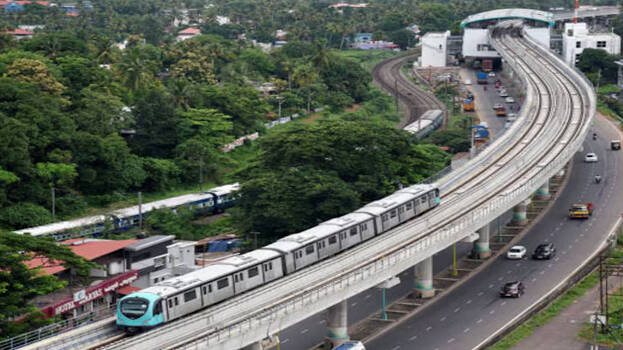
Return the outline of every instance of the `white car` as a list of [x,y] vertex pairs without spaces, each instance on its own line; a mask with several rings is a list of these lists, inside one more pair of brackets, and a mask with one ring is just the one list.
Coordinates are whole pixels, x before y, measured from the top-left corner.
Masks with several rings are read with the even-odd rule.
[[508,95],[508,94],[506,90],[502,90],[499,92],[499,96],[502,97],[507,97]]
[[488,75],[488,77],[493,78],[497,75],[493,72],[489,72]]
[[472,85],[472,81],[468,79],[464,81],[464,85]]
[[527,252],[527,249],[523,246],[512,246],[507,253],[507,258],[510,259],[520,259],[524,258]]
[[503,108],[503,105],[499,103],[497,103],[493,105],[493,109],[496,110]]
[[514,98],[509,96],[510,97],[506,97],[505,102],[508,103],[513,103],[515,102]]
[[587,153],[585,156],[584,161],[588,163],[589,162],[597,162],[598,160],[598,158],[596,154],[591,152],[592,153]]

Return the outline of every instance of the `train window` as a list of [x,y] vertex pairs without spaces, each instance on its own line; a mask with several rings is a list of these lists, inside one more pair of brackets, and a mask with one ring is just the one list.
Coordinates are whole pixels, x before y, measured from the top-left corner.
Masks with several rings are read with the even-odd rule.
[[228,280],[229,279],[225,278],[218,281],[217,282],[217,287],[219,290],[224,288],[228,286],[229,284]]
[[309,255],[313,253],[314,253],[315,249],[314,251],[314,246],[312,245],[310,245],[305,248],[305,251],[308,256]]
[[258,267],[253,267],[248,270],[248,277],[251,278],[256,276],[259,275],[259,271]]
[[354,227],[350,229],[350,235],[353,236],[357,235],[357,229],[358,228]]
[[175,297],[174,300],[175,306],[178,306],[179,305],[178,298],[179,297]]
[[398,208],[398,213],[400,214],[404,212],[404,208],[402,206]]
[[420,200],[421,204],[426,204],[427,200],[427,199],[426,195],[425,195],[421,197]]
[[239,280],[242,281],[243,281],[244,278],[243,273],[239,273]]
[[396,217],[397,213],[396,214],[396,210],[392,210],[391,212],[390,210],[390,217],[392,218]]
[[273,269],[273,265],[272,262],[269,262],[268,266],[269,264],[269,270],[272,270]]
[[387,214],[383,214],[382,216],[382,220],[383,222],[388,220],[388,216]]
[[173,306],[173,301],[174,300],[170,299],[168,301],[169,308],[172,308]]
[[335,244],[337,241],[337,239],[335,235],[334,236],[330,236],[328,240],[329,244]]
[[206,285],[208,286],[203,286],[203,293],[204,295],[210,293],[212,293],[212,289],[211,284]]
[[408,202],[406,205],[406,210],[412,210],[412,202]]
[[362,232],[367,230],[367,223],[364,223],[360,225],[360,231],[362,231]]
[[196,292],[195,290],[191,290],[191,291],[184,293],[184,302],[188,302],[193,300],[196,299]]
[[238,281],[238,276],[236,273],[234,276],[234,282],[237,283]]
[[263,267],[264,272],[267,272],[268,270],[268,265],[266,264],[264,264]]

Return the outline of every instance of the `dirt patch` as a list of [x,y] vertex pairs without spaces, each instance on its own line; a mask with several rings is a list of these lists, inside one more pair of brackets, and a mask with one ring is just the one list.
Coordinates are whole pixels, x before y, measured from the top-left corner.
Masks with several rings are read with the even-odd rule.
[[358,104],[353,104],[353,105],[345,109],[345,112],[350,113],[356,112],[357,111],[361,109],[361,106]]
[[301,122],[306,124],[314,122],[314,121],[319,119],[322,118],[322,114],[318,113],[317,114],[313,114],[310,116],[302,120],[303,121]]

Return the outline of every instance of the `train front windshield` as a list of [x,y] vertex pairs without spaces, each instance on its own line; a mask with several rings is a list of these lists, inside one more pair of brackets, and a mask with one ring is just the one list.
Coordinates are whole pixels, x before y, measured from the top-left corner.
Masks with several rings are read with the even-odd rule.
[[123,315],[130,319],[136,319],[142,316],[146,313],[148,309],[149,303],[147,299],[135,297],[136,298],[129,298],[121,301],[120,310]]

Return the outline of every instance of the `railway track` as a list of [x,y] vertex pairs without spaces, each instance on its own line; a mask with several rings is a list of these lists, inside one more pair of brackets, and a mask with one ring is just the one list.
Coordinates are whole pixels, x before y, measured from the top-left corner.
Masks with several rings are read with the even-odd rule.
[[[138,349],[171,348],[182,346],[195,347],[194,339],[206,339],[205,344],[225,331],[232,332],[249,318],[249,310],[258,311],[250,313],[256,317],[265,316],[298,298],[303,298],[322,286],[334,283],[348,274],[364,269],[372,263],[397,253],[402,249],[415,244],[424,237],[451,225],[460,225],[467,212],[478,213],[487,202],[494,202],[507,193],[523,186],[530,177],[535,176],[565,151],[564,146],[585,135],[584,126],[591,117],[590,112],[593,108],[573,82],[551,63],[534,56],[534,50],[521,44],[518,39],[494,40],[507,59],[515,60],[517,68],[528,82],[528,88],[535,101],[526,100],[529,105],[522,113],[523,122],[517,123],[506,138],[497,141],[504,151],[500,151],[495,144],[490,147],[497,156],[489,156],[480,168],[473,170],[467,177],[470,181],[460,181],[446,192],[441,206],[428,214],[404,224],[394,230],[330,259],[319,263],[305,270],[180,320],[133,337],[121,339],[103,347],[107,349]],[[254,299],[267,295],[275,295],[267,302],[252,306]],[[488,194],[476,199],[467,195],[476,191]],[[543,139],[551,140],[538,147],[534,145]],[[338,261],[341,270],[336,274],[334,267]],[[532,55],[523,55],[529,51]]]
[[379,87],[397,98],[404,109],[405,118],[401,119],[400,127],[403,127],[416,120],[426,111],[432,109],[442,109],[447,116],[447,109],[445,105],[435,97],[433,93],[420,89],[409,79],[402,74],[401,69],[408,60],[415,58],[418,54],[408,54],[388,59],[376,65],[372,70],[373,80]]

